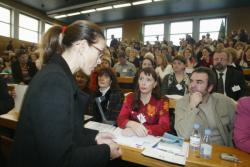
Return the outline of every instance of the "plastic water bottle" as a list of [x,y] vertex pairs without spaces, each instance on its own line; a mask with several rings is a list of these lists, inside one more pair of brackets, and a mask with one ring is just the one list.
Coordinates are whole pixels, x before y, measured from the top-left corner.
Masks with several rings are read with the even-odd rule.
[[200,156],[203,158],[207,159],[211,159],[212,151],[212,147],[210,139],[211,131],[210,129],[205,129],[205,133],[203,138],[202,140],[200,152]]
[[199,155],[200,147],[201,139],[201,135],[199,130],[200,126],[199,124],[195,123],[193,127],[193,132],[191,136],[190,137],[190,146],[191,152],[198,156]]

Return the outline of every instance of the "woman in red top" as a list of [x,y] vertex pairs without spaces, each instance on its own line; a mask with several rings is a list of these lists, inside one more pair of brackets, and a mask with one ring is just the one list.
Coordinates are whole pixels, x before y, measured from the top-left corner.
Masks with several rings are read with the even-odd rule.
[[137,84],[134,92],[127,95],[124,102],[120,113],[118,117],[117,122],[119,127],[124,129],[123,131],[123,135],[128,136],[134,136],[132,135],[143,136],[151,135],[158,136],[162,136],[165,132],[170,130],[169,125],[170,125],[169,118],[169,113],[168,111],[169,107],[167,99],[161,98],[160,93],[159,83],[157,79],[157,75],[153,68],[143,68],[139,73],[138,83]]

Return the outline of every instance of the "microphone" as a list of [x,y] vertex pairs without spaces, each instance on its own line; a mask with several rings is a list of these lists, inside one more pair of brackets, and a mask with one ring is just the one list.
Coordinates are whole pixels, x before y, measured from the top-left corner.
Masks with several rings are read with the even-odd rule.
[[97,105],[102,118],[102,122],[106,124],[115,125],[115,121],[111,121],[107,120],[102,108],[101,103],[101,102],[105,100],[105,96],[99,96],[101,97],[96,97],[95,100]]

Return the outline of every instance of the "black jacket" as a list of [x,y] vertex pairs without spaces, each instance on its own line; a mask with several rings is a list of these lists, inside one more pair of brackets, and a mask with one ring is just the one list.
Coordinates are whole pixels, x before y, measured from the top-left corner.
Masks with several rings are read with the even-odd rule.
[[[237,101],[238,99],[246,94],[246,85],[245,80],[243,74],[235,69],[233,68],[235,67],[228,66],[227,68],[226,77],[225,84],[224,82],[225,87],[225,91],[227,95],[228,96],[232,98]],[[217,81],[218,80],[218,76],[215,70],[216,69],[213,69],[217,77]],[[217,90],[217,85],[215,88],[215,93]],[[238,87],[240,88],[238,91]]]
[[[101,103],[102,108],[105,115],[107,119],[108,120],[112,121],[116,121],[117,117],[118,116],[122,106],[123,105],[124,95],[121,90],[113,90],[109,89],[104,96],[105,96],[105,98]],[[102,120],[99,109],[94,99],[93,101],[94,105],[93,106],[93,112],[94,120],[98,122],[102,122]],[[94,98],[102,96],[102,94],[98,89],[95,93]]]
[[8,112],[9,111],[14,108],[14,99],[9,95],[7,85],[3,78],[1,76],[0,79],[0,114],[4,114]]
[[105,166],[110,158],[110,150],[108,145],[104,144],[100,145],[96,145],[95,138],[97,132],[83,128],[83,115],[88,102],[88,96],[78,88],[74,80],[74,78],[65,60],[60,56],[54,56],[46,66],[34,77],[27,90],[21,111],[16,133],[14,147],[10,162],[11,162],[10,166],[40,167],[78,167],[101,166]]

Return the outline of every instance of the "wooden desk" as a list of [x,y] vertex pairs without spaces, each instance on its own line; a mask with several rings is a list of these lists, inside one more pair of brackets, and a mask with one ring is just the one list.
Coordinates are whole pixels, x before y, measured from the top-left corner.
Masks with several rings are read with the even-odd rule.
[[17,112],[14,109],[12,110],[6,114],[0,115],[0,126],[3,127],[15,130],[17,125],[17,122],[19,117],[19,113]]
[[[188,157],[186,162],[186,166],[191,167],[249,167],[250,165],[250,154],[248,154],[239,150],[234,148],[216,145],[213,145],[213,149],[212,158],[209,160],[204,159],[199,157],[195,157],[190,151],[189,153],[189,157]],[[121,146],[122,152],[123,153],[122,158],[123,160],[143,165],[148,166],[156,167],[179,166],[174,164],[147,157],[142,155],[141,152],[143,150],[139,149],[132,148],[125,146]],[[242,162],[240,163],[236,163],[228,161],[222,160],[219,157],[221,153],[228,153],[236,155]]]
[[[246,75],[250,75],[250,68],[245,68],[247,69],[243,69],[243,74]],[[249,166],[250,166],[250,165],[249,164]]]

